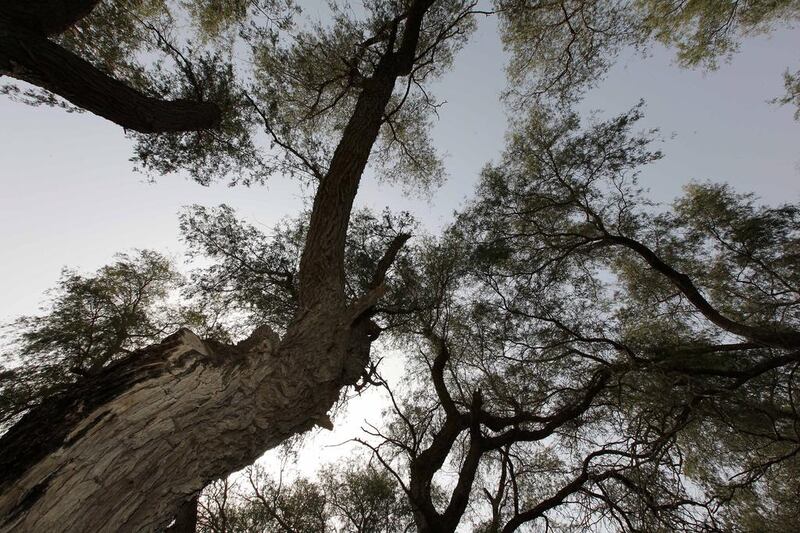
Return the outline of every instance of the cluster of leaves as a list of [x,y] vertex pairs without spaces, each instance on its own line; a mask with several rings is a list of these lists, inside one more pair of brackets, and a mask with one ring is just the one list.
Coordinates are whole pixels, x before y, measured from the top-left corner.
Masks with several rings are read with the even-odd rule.
[[[305,175],[319,181],[324,174],[364,83],[373,76],[382,58],[396,46],[399,25],[406,15],[407,2],[364,2],[363,16],[356,16],[353,10],[332,3],[330,21],[324,24],[315,22],[279,38],[252,27],[245,39],[252,52],[254,67],[252,85],[247,98],[260,119],[271,146],[280,151],[274,168],[281,173]],[[450,66],[453,57],[473,28],[471,9],[475,2],[460,0],[449,0],[436,3],[426,14],[420,34],[419,53],[413,69],[396,91],[389,109],[384,113],[381,135],[372,163],[376,171],[389,179],[410,185],[426,187],[440,183],[444,172],[429,135],[431,114],[439,106],[426,86]]]
[[[154,135],[132,134],[136,141],[134,161],[139,168],[155,175],[183,170],[202,185],[224,178],[247,185],[262,182],[274,174],[298,176],[314,183],[322,179],[365,80],[369,79],[381,59],[393,45],[407,6],[403,3],[367,2],[362,16],[331,4],[331,20],[325,24],[311,21],[296,26],[292,23],[299,9],[291,2],[272,0],[263,2],[218,2],[158,3],[161,18],[129,15],[125,22],[139,22],[140,42],[151,42],[164,58],[137,70],[142,86],[162,98],[210,101],[221,107],[223,120],[217,129]],[[454,0],[437,3],[426,16],[421,36],[420,59],[395,95],[391,109],[385,113],[379,146],[371,164],[387,179],[416,187],[436,186],[443,178],[443,169],[429,136],[431,115],[439,107],[426,86],[449,66],[455,53],[473,27],[470,12],[473,2]],[[192,18],[199,33],[193,37],[169,31],[180,16]],[[85,21],[90,26],[99,22],[93,19]]]
[[[298,292],[298,269],[307,227],[307,214],[280,222],[267,234],[254,226],[239,220],[231,207],[223,205],[213,209],[197,206],[188,207],[181,217],[181,231],[190,251],[188,256],[211,263],[194,271],[185,293],[196,307],[204,309],[208,316],[216,316],[227,332],[235,337],[243,336],[255,327],[265,324],[280,332],[284,331],[296,311]],[[414,230],[416,224],[408,213],[391,214],[388,210],[378,215],[365,209],[352,215],[345,248],[346,279],[345,292],[348,299],[353,302],[371,289],[379,262],[395,239]],[[399,276],[390,274],[384,281],[389,293],[382,303],[385,308],[402,307],[404,297]],[[409,251],[401,250],[395,262],[400,265],[407,264]],[[384,326],[389,328],[392,314],[388,312]]]
[[[153,176],[182,171],[203,185],[223,179],[247,185],[261,183],[273,175],[295,175],[315,183],[323,177],[364,83],[374,74],[380,59],[396,51],[410,3],[369,1],[360,12],[332,3],[327,23],[306,20],[295,25],[300,10],[292,0],[241,0],[229,3],[212,0],[105,0],[56,39],[60,45],[142,93],[162,100],[214,102],[223,118],[215,127],[200,130],[152,134],[130,133],[135,142],[133,161],[137,168]],[[430,91],[430,83],[449,68],[455,55],[474,27],[473,12],[474,0],[441,0],[428,9],[421,28],[414,65],[396,89],[391,104],[382,117],[381,139],[371,163],[378,174],[413,188],[438,186],[445,172],[430,138],[431,119],[439,105]],[[26,89],[13,84],[2,87],[2,93],[30,104],[47,104],[76,109],[43,89]]]
[[288,482],[283,479],[283,471],[277,479],[269,475],[261,465],[255,465],[246,469],[238,481],[232,478],[215,482],[207,487],[200,499],[198,509],[198,533],[233,533],[255,531],[290,531],[300,533],[391,533],[409,531],[413,524],[409,505],[394,479],[384,470],[360,461],[361,458],[352,458],[339,464],[320,469],[317,480],[300,477]]
[[773,102],[783,105],[792,105],[796,107],[794,115],[795,120],[800,121],[800,70],[793,72],[787,70],[784,74],[784,85],[786,90],[785,94],[775,99]]
[[741,38],[769,32],[777,26],[793,24],[800,16],[800,4],[794,0],[717,2],[709,0],[694,0],[683,2],[668,0],[638,0],[635,5],[642,11],[644,34],[666,45],[677,49],[678,60],[682,65],[692,67],[700,65],[710,68],[716,68],[719,58],[727,59],[738,49]]
[[604,75],[613,62],[616,55],[625,47],[635,47],[644,50],[657,43],[676,49],[678,63],[685,67],[717,68],[720,59],[728,60],[737,49],[742,38],[769,32],[777,27],[792,25],[800,18],[800,4],[795,0],[718,2],[711,0],[633,0],[629,1],[609,0],[600,1],[572,0],[545,2],[526,0],[495,0],[495,10],[500,16],[503,41],[511,56],[508,72],[512,88],[508,94],[526,104],[531,98],[547,98],[570,102]]
[[179,309],[168,304],[169,295],[180,286],[182,279],[168,259],[154,251],[140,251],[133,255],[119,254],[113,264],[103,267],[89,277],[70,270],[64,270],[57,288],[49,293],[50,300],[40,315],[21,317],[6,326],[6,345],[2,354],[3,366],[0,375],[0,426],[7,426],[23,412],[45,400],[82,376],[93,374],[116,358],[159,340],[176,328],[182,321]]
[[[485,169],[477,197],[447,233],[415,253],[413,267],[402,272],[408,293],[423,295],[397,335],[415,385],[394,391],[384,383],[393,407],[384,424],[372,428],[364,442],[397,478],[413,502],[418,526],[435,523],[451,532],[470,508],[473,525],[479,531],[511,531],[536,519],[563,530],[680,531],[732,529],[757,531],[766,522],[776,531],[791,531],[796,519],[797,497],[793,480],[800,445],[797,370],[800,363],[800,262],[797,206],[765,207],[723,185],[691,184],[669,210],[649,204],[636,182],[640,168],[662,157],[651,149],[656,132],[634,133],[640,107],[582,130],[576,116],[535,113],[516,129],[502,162]],[[446,479],[443,498],[427,489],[435,479]]]

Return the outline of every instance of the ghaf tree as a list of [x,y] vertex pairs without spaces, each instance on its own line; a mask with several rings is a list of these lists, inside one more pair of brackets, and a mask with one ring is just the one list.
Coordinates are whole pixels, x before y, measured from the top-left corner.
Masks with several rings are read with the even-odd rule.
[[[195,11],[208,38],[225,25],[237,29],[257,68],[248,84],[236,81],[235,66],[219,53],[177,46],[167,29],[171,21],[158,19],[163,3],[152,1],[150,12],[127,11],[108,15],[119,30],[130,19],[143,26],[178,74],[178,95],[191,94],[197,102],[210,101],[222,111],[220,121],[192,124],[178,120],[168,127],[129,127],[143,131],[171,131],[161,136],[138,136],[137,159],[145,167],[159,172],[185,168],[199,181],[241,170],[240,181],[258,181],[276,171],[305,175],[317,187],[297,273],[277,272],[293,290],[295,310],[278,337],[273,328],[261,327],[237,346],[202,340],[185,330],[150,348],[110,364],[33,411],[3,437],[4,474],[0,507],[7,517],[3,527],[86,529],[105,527],[118,530],[158,528],[169,522],[180,502],[189,501],[205,483],[252,462],[264,450],[309,427],[329,424],[326,414],[342,387],[357,382],[368,363],[370,344],[381,331],[374,321],[387,272],[408,235],[398,234],[375,265],[365,292],[353,296],[345,293],[345,240],[357,187],[372,151],[400,179],[437,180],[440,171],[425,134],[427,113],[436,107],[424,83],[442,71],[471,27],[474,2],[417,0],[408,2],[368,2],[365,21],[337,12],[333,27],[298,33],[288,47],[265,26],[245,24],[253,6],[266,17],[280,2],[232,3],[232,10],[205,10],[216,3],[197,2]],[[603,53],[647,37],[654,30],[636,31],[625,7],[579,2],[553,3],[497,2],[509,45],[518,59],[511,71],[522,81],[531,67],[542,75],[527,96],[555,92],[569,99],[574,88],[596,77],[608,64]],[[67,98],[77,106],[108,116],[115,106],[95,102],[92,87],[63,87],[64,78],[51,63],[62,52],[49,40],[98,6],[90,2],[55,25],[39,24],[33,16],[8,2],[2,4],[3,70]],[[177,78],[166,68],[149,73],[126,61],[107,61],[106,70],[119,68],[158,98],[157,104],[173,110],[170,90]],[[48,49],[38,57],[48,64],[21,68],[31,58],[16,54],[22,41]],[[108,88],[98,95],[129,94],[107,73],[101,73]],[[269,140],[271,150],[261,150],[252,137],[258,129]],[[116,42],[94,52],[120,51]],[[127,119],[110,118],[125,126]]]

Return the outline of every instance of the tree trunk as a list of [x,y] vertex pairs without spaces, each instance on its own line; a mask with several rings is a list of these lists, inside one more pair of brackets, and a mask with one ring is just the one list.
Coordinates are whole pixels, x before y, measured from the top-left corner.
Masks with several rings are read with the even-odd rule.
[[340,387],[355,381],[346,368],[362,367],[370,345],[348,342],[346,332],[364,331],[361,321],[351,329],[340,321],[310,313],[294,324],[281,342],[266,327],[235,347],[204,341],[183,329],[160,344],[128,357],[32,412],[0,439],[2,476],[0,480],[0,532],[23,531],[157,531],[167,526],[181,504],[211,481],[252,463],[266,450],[316,425],[331,427],[326,414],[338,398]]

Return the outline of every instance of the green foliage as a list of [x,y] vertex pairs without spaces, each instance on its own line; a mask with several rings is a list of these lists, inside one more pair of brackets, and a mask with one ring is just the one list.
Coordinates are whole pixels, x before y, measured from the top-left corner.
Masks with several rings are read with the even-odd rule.
[[212,101],[222,110],[222,120],[217,128],[197,131],[155,134],[128,133],[136,142],[132,159],[137,169],[147,172],[151,177],[185,170],[192,179],[203,185],[228,177],[231,185],[239,183],[246,185],[264,181],[272,170],[258,146],[255,134],[257,117],[252,113],[229,58],[217,52],[196,54],[179,57],[179,68],[170,68],[169,64],[156,64],[149,80],[153,89],[161,98]]
[[[389,29],[403,12],[404,6],[379,2],[368,4],[360,17],[351,10],[332,5],[332,20],[327,24],[309,21],[293,26],[298,11],[292,3],[274,0],[265,2],[227,2],[205,1],[170,3],[167,18],[159,23],[141,19],[152,48],[162,51],[160,59],[140,69],[147,88],[162,98],[211,100],[222,108],[223,123],[213,130],[153,135],[132,134],[136,142],[134,161],[138,168],[154,175],[183,170],[203,185],[222,179],[247,185],[261,183],[274,174],[297,176],[315,183],[323,177],[364,82],[372,75],[389,42]],[[383,124],[381,139],[372,163],[386,178],[422,188],[438,185],[444,173],[428,134],[430,117],[438,105],[425,86],[448,67],[472,26],[468,11],[469,2],[452,0],[438,3],[426,17],[420,47],[437,59],[421,62],[398,89]],[[188,15],[197,37],[171,31],[176,19]],[[233,60],[234,54],[247,60]]]
[[291,26],[294,16],[301,11],[295,4],[294,0],[230,0],[226,1],[218,0],[183,0],[183,4],[197,25],[200,36],[205,39],[212,39],[221,37],[227,32],[240,28],[248,22],[250,17],[265,17],[266,21],[278,27],[285,28]]
[[[363,443],[405,483],[416,510],[430,504],[441,521],[466,490],[469,506],[459,524],[480,531],[497,531],[518,519],[564,531],[690,531],[722,529],[758,531],[759,520],[778,530],[790,530],[798,498],[792,484],[799,439],[797,432],[797,336],[791,343],[754,341],[752,335],[770,331],[794,336],[800,327],[797,205],[761,206],[752,195],[735,194],[728,186],[692,183],[671,206],[650,203],[638,183],[638,173],[660,158],[655,131],[637,131],[641,105],[619,116],[582,126],[576,115],[536,112],[516,124],[501,161],[484,169],[477,196],[440,238],[422,239],[398,272],[406,299],[403,316],[389,332],[406,355],[404,383],[394,390],[381,381],[393,405]],[[436,481],[437,490],[428,495],[416,484]],[[479,458],[475,471],[468,466],[477,453]],[[686,288],[687,279],[702,301]]]
[[[276,172],[305,175],[317,180],[324,174],[340,136],[352,112],[363,83],[373,75],[380,60],[395,45],[391,28],[403,13],[404,5],[391,2],[366,2],[362,17],[355,16],[353,10],[332,3],[331,23],[313,22],[295,32],[279,37],[253,29],[246,39],[254,57],[253,86],[248,89],[252,105],[260,115],[271,147],[277,151],[271,163]],[[428,135],[430,117],[438,105],[426,87],[451,65],[453,55],[464,42],[473,25],[469,12],[470,2],[457,0],[436,3],[425,17],[419,47],[430,60],[420,58],[412,73],[403,79],[384,118],[381,135],[372,164],[387,178],[408,184],[427,186],[438,184],[442,176],[442,168]]]
[[728,185],[696,184],[687,185],[684,196],[675,203],[675,218],[671,223],[682,238],[672,246],[695,250],[703,254],[691,267],[691,271],[705,274],[709,294],[720,301],[719,305],[728,312],[757,323],[784,322],[791,324],[800,320],[793,295],[800,283],[797,265],[800,260],[800,212],[795,204],[773,208],[757,205],[754,196],[735,194]]
[[741,38],[771,31],[774,27],[794,23],[800,16],[800,3],[795,0],[757,0],[726,2],[710,0],[694,0],[682,2],[671,0],[637,0],[634,5],[643,12],[643,32],[647,37],[651,37],[666,45],[677,49],[678,60],[682,65],[691,67],[702,65],[708,68],[716,68],[719,58],[727,58],[737,50]]
[[800,121],[800,70],[793,73],[788,70],[784,74],[784,84],[786,91],[784,95],[773,100],[771,102],[783,105],[789,104],[793,105],[797,108],[794,115],[795,120]]
[[[135,142],[133,161],[138,169],[154,176],[182,171],[203,185],[220,180],[248,185],[265,182],[272,175],[295,175],[313,183],[322,179],[360,91],[374,73],[381,58],[396,52],[408,6],[403,2],[367,1],[360,12],[332,2],[330,21],[299,20],[300,9],[290,0],[271,0],[223,2],[216,0],[134,0],[118,2],[100,1],[93,11],[58,37],[58,43],[144,94],[167,100],[212,101],[222,110],[222,122],[216,128],[189,132],[153,134],[130,133]],[[402,76],[382,123],[380,142],[371,164],[385,179],[402,183],[410,189],[438,186],[443,177],[443,168],[429,136],[430,122],[439,105],[430,91],[430,83],[449,68],[456,52],[474,27],[470,0],[441,0],[426,12],[417,47],[422,51],[409,75]],[[76,110],[44,90],[23,88],[5,84],[0,92],[25,103],[53,105]]]
[[108,72],[124,78],[136,87],[146,87],[147,82],[144,67],[137,59],[141,54],[154,53],[158,48],[158,42],[149,31],[149,27],[166,27],[174,21],[169,4],[163,0],[130,0],[123,2],[100,1],[88,16],[83,18],[56,39],[60,44]]
[[114,359],[158,340],[175,328],[179,313],[166,304],[168,294],[179,286],[181,279],[168,259],[154,252],[143,250],[133,255],[119,254],[113,264],[103,267],[89,277],[70,270],[63,270],[58,286],[49,293],[50,301],[39,315],[22,317],[5,327],[8,342],[3,352],[2,380],[0,386],[0,424],[6,425],[28,409],[44,401],[80,376],[93,374]]
[[300,533],[338,532],[343,533],[391,533],[408,530],[411,520],[411,511],[405,498],[396,482],[388,473],[369,464],[361,462],[361,458],[354,457],[321,469],[318,480],[299,477],[291,481],[272,477],[259,465],[250,466],[244,473],[244,479],[236,480],[236,476],[213,483],[204,492],[200,500],[198,527],[199,533],[239,533],[261,531],[292,531]]
[[[185,294],[194,307],[219,317],[224,330],[240,338],[259,325],[268,324],[276,331],[283,331],[296,311],[298,268],[307,226],[307,214],[282,221],[267,233],[238,219],[230,207],[223,205],[213,209],[196,206],[189,207],[181,216],[181,230],[191,258],[200,258],[211,263],[194,271]],[[352,216],[345,248],[346,280],[346,295],[351,300],[357,299],[370,289],[378,263],[394,238],[412,230],[416,224],[406,212],[394,215],[386,211],[379,216],[363,209]],[[406,298],[396,276],[390,273],[386,281],[388,293],[383,300],[387,307],[400,306]],[[401,251],[397,264],[403,264],[407,251]],[[386,316],[387,326],[392,322],[392,314]]]
[[221,317],[234,316],[233,324],[228,324],[225,329],[245,334],[261,324],[267,324],[279,331],[286,326],[296,310],[297,284],[296,276],[305,233],[304,218],[279,223],[270,236],[253,226],[238,220],[230,207],[223,205],[212,210],[197,205],[186,209],[181,216],[180,228],[189,250],[189,257],[210,260],[211,264],[195,271],[187,288],[187,296],[198,301],[196,307],[211,311]]
[[[375,71],[378,62],[398,46],[394,38],[406,12],[406,3],[370,0],[358,11],[337,3],[330,4],[330,20],[325,23],[303,18],[293,0],[225,1],[214,0],[106,0],[57,39],[60,44],[137,89],[158,98],[216,102],[224,118],[218,127],[204,131],[147,135],[133,133],[135,167],[153,176],[183,171],[202,185],[221,180],[248,185],[263,182],[273,175],[296,175],[313,183],[322,178],[363,85]],[[800,10],[797,0],[735,2],[651,0],[634,0],[629,2],[572,0],[552,3],[524,0],[495,0],[493,12],[499,17],[501,37],[511,56],[508,72],[513,103],[525,103],[532,97],[569,103],[604,75],[621,49],[629,45],[645,48],[655,41],[676,48],[681,65],[714,68],[718,58],[730,56],[742,38],[796,21]],[[440,0],[426,13],[418,47],[422,52],[410,74],[399,79],[370,163],[378,174],[411,190],[436,186],[443,180],[444,170],[428,132],[439,105],[430,84],[450,68],[454,57],[474,29],[476,5],[468,0]],[[44,90],[21,88],[13,84],[0,87],[2,93],[23,102],[73,108]],[[787,94],[778,102],[795,103],[794,76],[786,73]]]
[[502,37],[505,48],[511,55],[508,72],[512,94],[528,97],[553,97],[565,101],[573,99],[605,73],[621,47],[637,40],[637,15],[628,2],[571,0],[559,2],[542,2],[527,0],[495,0],[495,4],[500,16]]
[[[685,67],[717,68],[720,58],[727,61],[738,48],[742,39],[796,23],[800,15],[800,4],[795,0],[762,0],[740,1],[691,0],[687,1],[665,0],[600,1],[570,0],[551,3],[526,0],[495,0],[495,5],[500,17],[503,43],[512,56],[508,69],[513,95],[526,101],[530,98],[553,98],[565,102],[571,101],[604,76],[619,52],[629,46],[645,50],[656,42],[675,49],[678,63]],[[780,101],[794,102],[791,79],[787,78],[788,96]]]
[[[572,114],[560,119],[535,115],[515,129],[501,164],[486,168],[475,203],[459,219],[459,234],[477,250],[471,257],[472,289],[474,311],[464,316],[450,312],[450,339],[458,353],[451,362],[480,367],[478,377],[466,371],[452,374],[459,391],[480,386],[485,404],[500,412],[541,411],[565,388],[586,388],[586,377],[605,367],[615,374],[606,395],[572,424],[561,426],[556,446],[559,457],[584,456],[592,449],[650,450],[661,439],[675,439],[637,466],[616,466],[625,480],[622,487],[599,483],[608,500],[599,506],[641,530],[693,530],[722,522],[752,531],[758,517],[779,516],[778,508],[798,506],[783,480],[791,478],[797,451],[797,351],[748,342],[690,297],[679,284],[689,279],[715,311],[734,321],[771,331],[798,331],[800,304],[798,206],[762,207],[752,195],[735,194],[728,186],[692,183],[669,209],[648,204],[636,182],[639,168],[659,158],[651,133],[634,133],[639,108],[623,115],[582,129]],[[666,267],[661,269],[641,248],[648,248]],[[782,516],[774,521],[778,530],[789,522]],[[668,502],[693,501],[688,506]],[[564,526],[579,520],[577,513]],[[458,392],[464,403],[469,393]]]

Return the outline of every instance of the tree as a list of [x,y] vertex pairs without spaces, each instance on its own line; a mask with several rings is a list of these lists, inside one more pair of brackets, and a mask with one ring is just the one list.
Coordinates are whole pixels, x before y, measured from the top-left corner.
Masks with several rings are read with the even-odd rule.
[[[517,441],[537,442],[578,425],[611,390],[633,395],[631,402],[641,407],[630,425],[643,430],[616,447],[573,430],[573,449],[585,461],[549,477],[562,489],[516,507],[506,526],[529,521],[577,494],[608,507],[612,517],[632,516],[646,526],[654,523],[653,512],[667,510],[684,524],[697,517],[683,513],[686,502],[654,499],[654,493],[680,482],[676,456],[662,454],[703,400],[684,396],[665,413],[657,406],[632,401],[648,396],[638,367],[627,368],[614,351],[643,351],[645,371],[652,366],[652,350],[614,332],[597,338],[582,335],[588,306],[568,308],[572,320],[549,322],[538,307],[509,310],[509,320],[536,320],[532,332],[557,346],[576,344],[543,377],[560,377],[556,391],[524,390],[530,374],[503,376],[513,393],[488,398],[475,387],[463,387],[452,397],[443,371],[458,362],[449,343],[456,325],[460,347],[481,346],[482,330],[449,313],[454,307],[454,285],[465,272],[478,276],[456,260],[464,245],[433,252],[422,276],[398,257],[409,236],[399,224],[369,241],[384,244],[379,254],[349,254],[347,244],[357,186],[370,161],[388,177],[418,186],[441,179],[441,168],[427,136],[427,124],[437,105],[429,83],[447,68],[472,29],[476,3],[457,0],[366,1],[363,16],[335,9],[332,25],[275,32],[248,4],[221,17],[199,18],[201,31],[220,28],[220,21],[231,21],[236,31],[232,40],[249,52],[251,76],[240,76],[237,64],[226,59],[232,41],[210,39],[205,49],[184,51],[172,36],[144,17],[140,22],[172,61],[148,81],[163,93],[193,91],[222,106],[225,103],[220,128],[193,132],[137,135],[136,158],[142,166],[161,173],[185,168],[201,183],[226,175],[251,184],[276,173],[295,174],[316,187],[310,213],[295,238],[254,243],[252,232],[221,214],[186,215],[189,241],[219,259],[219,267],[200,276],[231,289],[234,298],[259,324],[243,342],[203,339],[187,330],[102,367],[30,411],[0,439],[0,530],[92,530],[102,528],[121,531],[164,528],[205,484],[252,463],[264,451],[314,426],[330,427],[328,412],[343,388],[373,380],[369,347],[386,327],[403,328],[427,347],[436,397],[428,410],[441,417],[443,434],[429,424],[430,434],[411,449],[411,479],[406,488],[420,529],[456,526],[469,504],[480,460],[488,449],[500,464],[498,472],[512,470],[502,453]],[[596,290],[598,280],[579,273],[584,250],[631,250],[673,285],[697,315],[758,348],[735,345],[731,351],[753,350],[735,369],[678,365],[669,371],[709,375],[735,390],[791,363],[797,335],[791,320],[768,315],[769,304],[751,317],[711,304],[687,275],[647,247],[625,226],[611,234],[567,188],[537,207],[543,216],[519,224],[545,225],[543,254],[547,268],[576,257],[576,268],[553,272],[549,285],[583,303],[595,299],[613,312],[617,309]],[[567,95],[598,77],[615,45],[628,41],[626,5],[497,3],[506,36],[516,56],[512,75],[525,79],[534,71],[538,88]],[[630,117],[566,144],[554,166],[599,165],[601,171],[622,170],[651,159],[643,142],[623,136]],[[457,443],[464,443],[464,471],[444,509],[437,508],[431,481]],[[492,219],[475,210],[488,246],[476,247],[475,256],[512,260],[510,251],[492,246]],[[701,331],[688,348],[727,352],[717,337]],[[591,192],[602,203],[605,193],[625,208],[630,193]],[[389,268],[408,273],[387,295]],[[585,227],[568,228],[566,244],[560,242],[563,225],[571,226],[577,217],[590,217]],[[623,153],[605,161],[605,134]],[[621,458],[597,473],[595,458]],[[503,494],[489,498],[503,521]],[[611,492],[586,495],[588,480]],[[512,399],[526,398],[519,420]],[[581,342],[615,354],[594,353],[581,348]],[[523,255],[539,243],[517,242]],[[535,176],[550,187],[553,173]],[[545,52],[526,64],[524,53]],[[216,2],[187,3],[191,7],[218,6]],[[476,306],[473,319],[491,316]],[[513,183],[514,173],[493,173]],[[620,449],[629,444],[638,450],[626,455]],[[603,269],[617,265],[604,255]],[[572,24],[581,16],[583,34]],[[530,124],[549,134],[542,121]],[[494,400],[506,409],[490,410]]]
[[[536,113],[516,131],[501,163],[486,169],[476,199],[444,237],[422,254],[407,286],[429,302],[406,327],[407,343],[419,346],[419,356],[408,356],[418,385],[399,398],[385,383],[395,414],[385,426],[370,429],[372,438],[362,441],[400,482],[412,504],[418,531],[455,531],[469,508],[481,508],[473,522],[478,531],[513,531],[531,522],[568,530],[672,531],[761,530],[792,531],[798,502],[792,483],[799,449],[796,372],[800,363],[798,315],[798,206],[763,207],[722,185],[692,184],[669,211],[658,211],[646,202],[636,184],[638,169],[661,156],[648,150],[651,134],[631,134],[640,112],[636,110],[581,131],[574,114],[560,120]],[[432,498],[432,481],[446,468],[456,471],[440,506]]]
[[362,458],[354,457],[342,463],[328,466],[321,470],[318,482],[301,476],[291,481],[285,480],[283,469],[278,479],[273,478],[260,466],[247,467],[243,483],[221,480],[212,484],[209,490],[204,493],[200,503],[199,532],[230,533],[245,531],[275,531],[316,533],[330,531],[359,533],[408,531],[414,523],[405,497],[389,473],[368,464],[360,465]]
[[[453,45],[448,40],[464,31],[470,7],[459,2],[415,1],[406,6],[375,6],[368,21],[359,27],[375,31],[353,58],[342,96],[351,99],[350,115],[324,172],[306,157],[296,159],[319,178],[298,271],[298,309],[282,338],[265,326],[235,346],[206,341],[183,329],[163,342],[109,366],[40,409],[33,409],[2,437],[4,463],[0,506],[6,518],[2,528],[91,529],[98,527],[141,530],[166,526],[180,504],[191,499],[207,482],[251,463],[265,450],[315,425],[330,426],[326,413],[337,399],[341,386],[357,383],[369,360],[369,346],[380,331],[369,316],[384,290],[384,276],[408,236],[398,234],[374,270],[369,291],[350,301],[345,296],[344,247],[353,199],[370,152],[381,130],[401,110],[390,107],[398,77],[421,83],[436,72],[430,57],[448,56]],[[358,39],[356,32],[340,33],[347,20],[339,21],[338,33],[322,34],[322,39],[343,35]],[[48,438],[31,439],[31,428],[50,427]],[[83,477],[96,468],[104,469],[101,484]],[[143,481],[132,493],[128,479]],[[294,51],[302,60],[305,49],[302,42]],[[94,459],[103,456],[108,460],[99,466]]]

